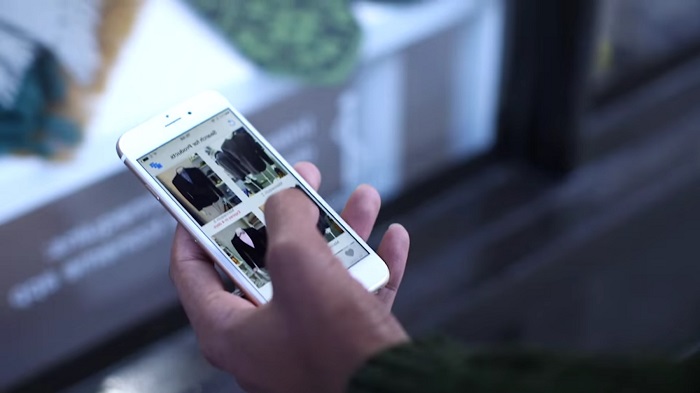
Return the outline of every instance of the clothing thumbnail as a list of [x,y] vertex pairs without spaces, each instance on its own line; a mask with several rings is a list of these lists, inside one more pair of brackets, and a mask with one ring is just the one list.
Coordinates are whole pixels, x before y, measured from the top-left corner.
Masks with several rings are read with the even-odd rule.
[[192,155],[171,168],[159,174],[157,178],[199,224],[204,225],[229,210],[241,203],[240,199],[202,159],[197,153]]
[[253,213],[249,213],[241,219],[221,231],[213,236],[214,240],[228,256],[234,264],[259,288],[269,282],[270,278],[266,268],[265,260],[267,247],[267,235],[266,228],[258,217]]
[[244,128],[240,128],[235,131],[217,147],[208,146],[205,150],[237,185],[247,196],[251,196],[271,185],[278,179],[282,178],[287,174],[282,168]]

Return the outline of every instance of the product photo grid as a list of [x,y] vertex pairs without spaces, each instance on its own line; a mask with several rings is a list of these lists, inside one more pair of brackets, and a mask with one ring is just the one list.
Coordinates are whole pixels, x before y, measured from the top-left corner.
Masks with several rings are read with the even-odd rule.
[[251,212],[244,217],[213,236],[214,241],[221,248],[231,261],[237,267],[259,288],[271,281],[266,269],[265,258],[267,247],[267,233],[266,228],[260,218]]
[[200,225],[204,225],[240,204],[241,200],[212,168],[203,161],[199,155],[195,153],[157,176],[158,179],[164,186]]
[[[225,119],[231,114],[223,113],[193,129],[185,136],[165,146],[161,154],[172,157],[165,169],[158,168],[154,175],[163,186],[201,227],[204,234],[210,238],[233,265],[259,290],[268,290],[271,283],[265,262],[267,243],[267,233],[264,216],[265,202],[271,195],[284,189],[297,188],[311,198],[298,182],[274,156],[247,130],[233,119]],[[317,204],[319,215],[316,225],[318,231],[346,267],[367,255],[367,251],[361,249],[339,224]],[[142,161],[142,165],[147,166],[154,170],[150,163]]]

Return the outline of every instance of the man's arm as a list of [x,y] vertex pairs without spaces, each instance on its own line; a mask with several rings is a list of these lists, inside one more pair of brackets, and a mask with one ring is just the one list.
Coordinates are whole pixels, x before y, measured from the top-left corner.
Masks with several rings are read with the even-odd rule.
[[348,393],[459,393],[643,393],[687,393],[700,391],[700,368],[697,363],[678,363],[662,360],[637,360],[614,358],[576,356],[531,350],[469,350],[462,344],[445,339],[435,339],[409,343],[389,349],[375,356],[356,372],[351,381]]
[[[407,335],[390,310],[404,271],[409,245],[408,232],[399,225],[392,225],[386,232],[377,252],[388,265],[391,277],[389,283],[376,295],[370,293],[355,280],[335,257],[316,227],[318,208],[300,190],[285,190],[267,199],[265,208],[268,243],[266,262],[274,288],[274,297],[268,304],[258,307],[225,291],[212,262],[181,226],[176,230],[171,261],[171,275],[185,310],[196,333],[204,355],[214,365],[233,374],[248,392],[341,392],[345,390],[351,374],[369,358],[382,350],[409,341]],[[379,194],[370,186],[360,186],[349,199],[341,215],[360,237],[367,239],[374,225],[380,206]],[[302,164],[295,167],[313,187],[320,185],[320,173],[310,164]]]

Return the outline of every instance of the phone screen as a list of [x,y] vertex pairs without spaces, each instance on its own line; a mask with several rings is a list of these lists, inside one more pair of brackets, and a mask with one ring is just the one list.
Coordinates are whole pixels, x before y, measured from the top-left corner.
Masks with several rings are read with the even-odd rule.
[[[204,232],[261,293],[266,293],[271,281],[265,263],[267,239],[264,214],[266,201],[269,196],[284,189],[296,187],[305,192],[297,180],[253,134],[248,131],[231,110],[224,110],[137,160],[199,225]],[[317,203],[320,212],[317,228],[339,260],[348,268],[370,254]],[[315,202],[314,198],[307,194]]]

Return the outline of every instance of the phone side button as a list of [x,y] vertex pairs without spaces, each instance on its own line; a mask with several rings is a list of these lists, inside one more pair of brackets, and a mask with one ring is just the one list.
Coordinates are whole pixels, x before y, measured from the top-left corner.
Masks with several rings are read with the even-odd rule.
[[144,183],[144,184],[146,188],[156,199],[156,200],[160,201],[160,198],[149,185]]

